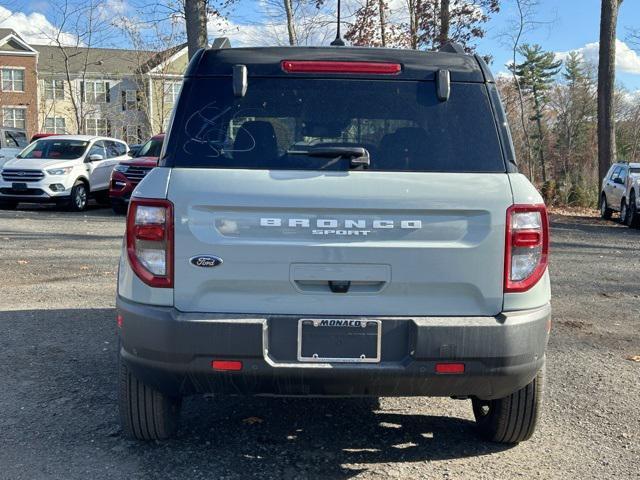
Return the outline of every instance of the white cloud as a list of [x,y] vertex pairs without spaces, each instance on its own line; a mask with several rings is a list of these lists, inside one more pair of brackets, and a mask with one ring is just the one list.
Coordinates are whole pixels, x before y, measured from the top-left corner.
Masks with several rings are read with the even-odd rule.
[[[52,40],[58,33],[58,29],[43,15],[39,13],[35,13],[26,14],[22,12],[13,12],[4,7],[0,6],[0,28],[10,28],[16,31],[23,39],[29,43],[38,44],[53,44]],[[70,45],[75,45],[77,40],[75,35],[69,33],[61,32],[60,37],[63,44]]]
[[[625,43],[617,39],[616,42],[616,68],[621,72],[640,75],[640,56]],[[576,50],[586,62],[596,65],[598,64],[599,50],[599,42],[592,42]],[[556,57],[564,60],[570,52],[557,52]]]

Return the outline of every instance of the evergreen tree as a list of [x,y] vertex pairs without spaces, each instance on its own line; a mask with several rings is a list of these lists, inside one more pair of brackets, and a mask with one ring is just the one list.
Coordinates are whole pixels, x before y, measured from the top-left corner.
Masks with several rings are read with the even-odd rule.
[[520,86],[524,93],[530,95],[533,102],[534,114],[530,119],[536,123],[537,132],[535,136],[537,153],[542,173],[543,183],[548,181],[544,150],[543,111],[547,102],[547,93],[562,65],[562,61],[556,61],[554,53],[543,51],[540,45],[523,44],[517,51],[524,58],[523,62],[511,67],[519,82]]

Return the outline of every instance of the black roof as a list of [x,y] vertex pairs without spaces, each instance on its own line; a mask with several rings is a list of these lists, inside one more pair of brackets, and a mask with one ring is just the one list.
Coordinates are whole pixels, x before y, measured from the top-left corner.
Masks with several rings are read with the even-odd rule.
[[[377,48],[347,47],[262,47],[260,48],[225,48],[204,50],[195,55],[187,69],[185,76],[231,76],[233,66],[238,64],[247,65],[248,76],[288,76],[322,78],[348,77],[353,78],[373,78],[390,77],[401,80],[417,80],[434,81],[438,70],[449,70],[452,82],[493,82],[493,78],[483,60],[477,56],[446,52],[428,52],[412,50]],[[402,65],[402,72],[396,75],[352,74],[285,73],[280,65],[283,60],[351,61],[397,63]]]

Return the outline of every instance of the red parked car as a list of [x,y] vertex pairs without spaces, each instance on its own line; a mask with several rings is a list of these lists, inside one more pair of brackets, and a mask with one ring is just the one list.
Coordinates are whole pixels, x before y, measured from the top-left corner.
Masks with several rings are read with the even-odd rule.
[[113,211],[120,214],[126,213],[129,200],[134,189],[147,173],[157,165],[158,160],[164,139],[165,134],[159,134],[154,136],[145,143],[140,148],[132,159],[121,162],[113,169],[111,176],[109,194]]

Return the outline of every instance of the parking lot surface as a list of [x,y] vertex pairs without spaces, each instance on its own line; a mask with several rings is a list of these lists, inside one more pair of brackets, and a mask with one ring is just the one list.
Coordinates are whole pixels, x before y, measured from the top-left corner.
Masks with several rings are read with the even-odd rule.
[[185,401],[179,438],[168,442],[145,444],[123,439],[118,425],[116,397],[116,345],[114,304],[117,263],[125,220],[102,208],[76,214],[43,207],[0,212],[0,356],[0,479],[128,479],[321,478],[462,478],[467,479],[526,478],[637,478],[640,470],[640,364],[627,359],[640,353],[640,231],[590,217],[552,216],[552,279],[554,320],[547,361],[547,393],[543,419],[533,439],[514,447],[485,443],[474,437],[471,402],[437,398],[383,398],[379,403],[362,400],[323,400],[227,397],[191,398]]

